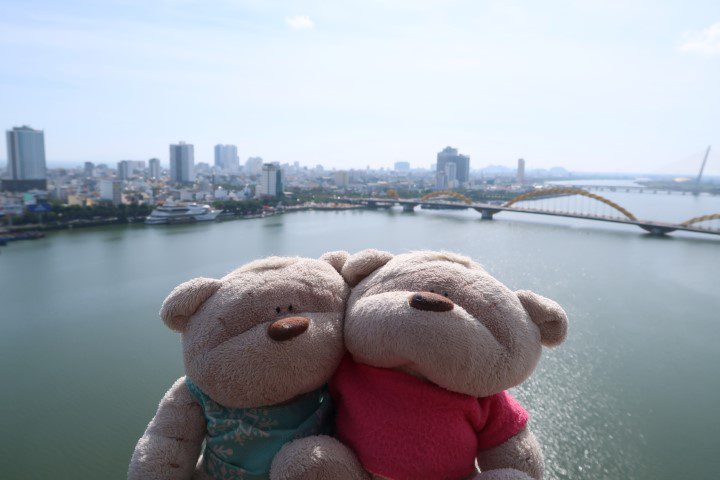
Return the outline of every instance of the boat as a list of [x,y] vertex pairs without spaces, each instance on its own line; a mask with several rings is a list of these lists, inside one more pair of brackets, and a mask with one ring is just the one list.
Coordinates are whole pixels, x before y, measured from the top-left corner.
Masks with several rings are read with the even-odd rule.
[[175,204],[166,204],[158,207],[152,211],[150,215],[146,217],[145,224],[166,224],[189,223],[200,221],[214,221],[223,210],[214,209],[208,205],[202,205],[195,203],[179,203]]

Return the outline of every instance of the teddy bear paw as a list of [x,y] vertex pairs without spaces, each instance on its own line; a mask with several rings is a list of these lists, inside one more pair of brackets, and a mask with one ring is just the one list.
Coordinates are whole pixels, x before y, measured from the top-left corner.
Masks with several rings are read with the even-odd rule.
[[483,472],[474,477],[474,480],[534,480],[525,473],[518,470],[512,469],[497,469]]
[[283,446],[273,459],[270,474],[270,480],[329,480],[334,479],[365,480],[369,478],[352,451],[337,440],[328,436],[322,436],[307,437],[293,441]]

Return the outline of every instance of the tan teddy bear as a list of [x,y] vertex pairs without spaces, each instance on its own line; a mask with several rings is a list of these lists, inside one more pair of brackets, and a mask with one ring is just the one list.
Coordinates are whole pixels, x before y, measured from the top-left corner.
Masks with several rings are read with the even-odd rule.
[[[376,477],[398,480],[441,479],[513,479],[542,478],[544,465],[540,446],[526,425],[529,415],[506,391],[528,379],[540,359],[542,346],[558,346],[566,337],[567,317],[559,304],[528,291],[511,291],[467,257],[441,252],[415,252],[396,256],[376,250],[364,250],[348,258],[341,272],[352,288],[345,315],[345,344],[348,351],[330,385],[337,408],[336,430],[338,438],[354,450],[365,470]],[[477,473],[475,461],[484,473]]]
[[158,410],[135,449],[128,473],[129,479],[181,479],[200,478],[225,479],[326,479],[346,477],[347,468],[360,468],[353,454],[336,440],[319,434],[329,433],[332,425],[332,407],[326,384],[343,356],[342,320],[349,289],[338,272],[348,255],[344,251],[325,254],[321,260],[273,257],[248,264],[219,279],[197,278],[177,286],[164,302],[160,314],[167,326],[181,333],[186,376],[177,380],[161,401]]

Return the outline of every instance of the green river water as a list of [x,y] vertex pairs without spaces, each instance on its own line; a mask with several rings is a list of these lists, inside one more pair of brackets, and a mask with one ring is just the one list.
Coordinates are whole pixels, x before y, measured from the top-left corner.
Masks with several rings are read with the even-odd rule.
[[[183,371],[179,336],[165,328],[156,314],[163,299],[176,284],[196,276],[220,276],[244,262],[271,254],[317,256],[327,250],[377,248],[397,253],[415,249],[447,249],[470,255],[511,288],[532,289],[561,303],[570,315],[570,333],[566,344],[546,352],[533,377],[514,392],[532,415],[531,426],[544,446],[550,479],[708,479],[720,477],[720,417],[717,412],[720,394],[720,237],[680,234],[658,239],[630,226],[517,214],[499,214],[494,221],[482,221],[475,211],[417,211],[411,214],[389,211],[301,212],[254,220],[175,226],[137,225],[55,232],[40,240],[13,243],[0,251],[0,479],[122,479],[134,446],[165,391]],[[607,194],[642,218],[676,221],[702,214],[720,212],[720,197]]]

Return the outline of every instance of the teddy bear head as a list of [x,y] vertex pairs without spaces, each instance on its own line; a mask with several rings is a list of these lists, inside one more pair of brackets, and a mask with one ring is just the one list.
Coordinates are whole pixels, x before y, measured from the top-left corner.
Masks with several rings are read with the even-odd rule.
[[216,402],[231,408],[256,407],[281,403],[320,387],[329,380],[343,356],[342,321],[349,290],[339,271],[347,256],[346,252],[331,252],[318,259],[274,257],[252,262],[233,271],[221,279],[197,278],[177,286],[163,303],[160,315],[169,328],[182,333],[183,353],[186,375]]
[[555,302],[529,291],[512,291],[490,275],[478,264],[465,257],[451,253],[423,251],[397,255],[375,250],[365,250],[349,257],[341,272],[352,289],[347,305],[344,330],[346,347],[355,361],[377,367],[401,370],[424,379],[449,390],[477,397],[489,396],[520,384],[530,375],[539,361],[542,346],[556,346],[565,339],[567,328],[567,317],[562,308]]

